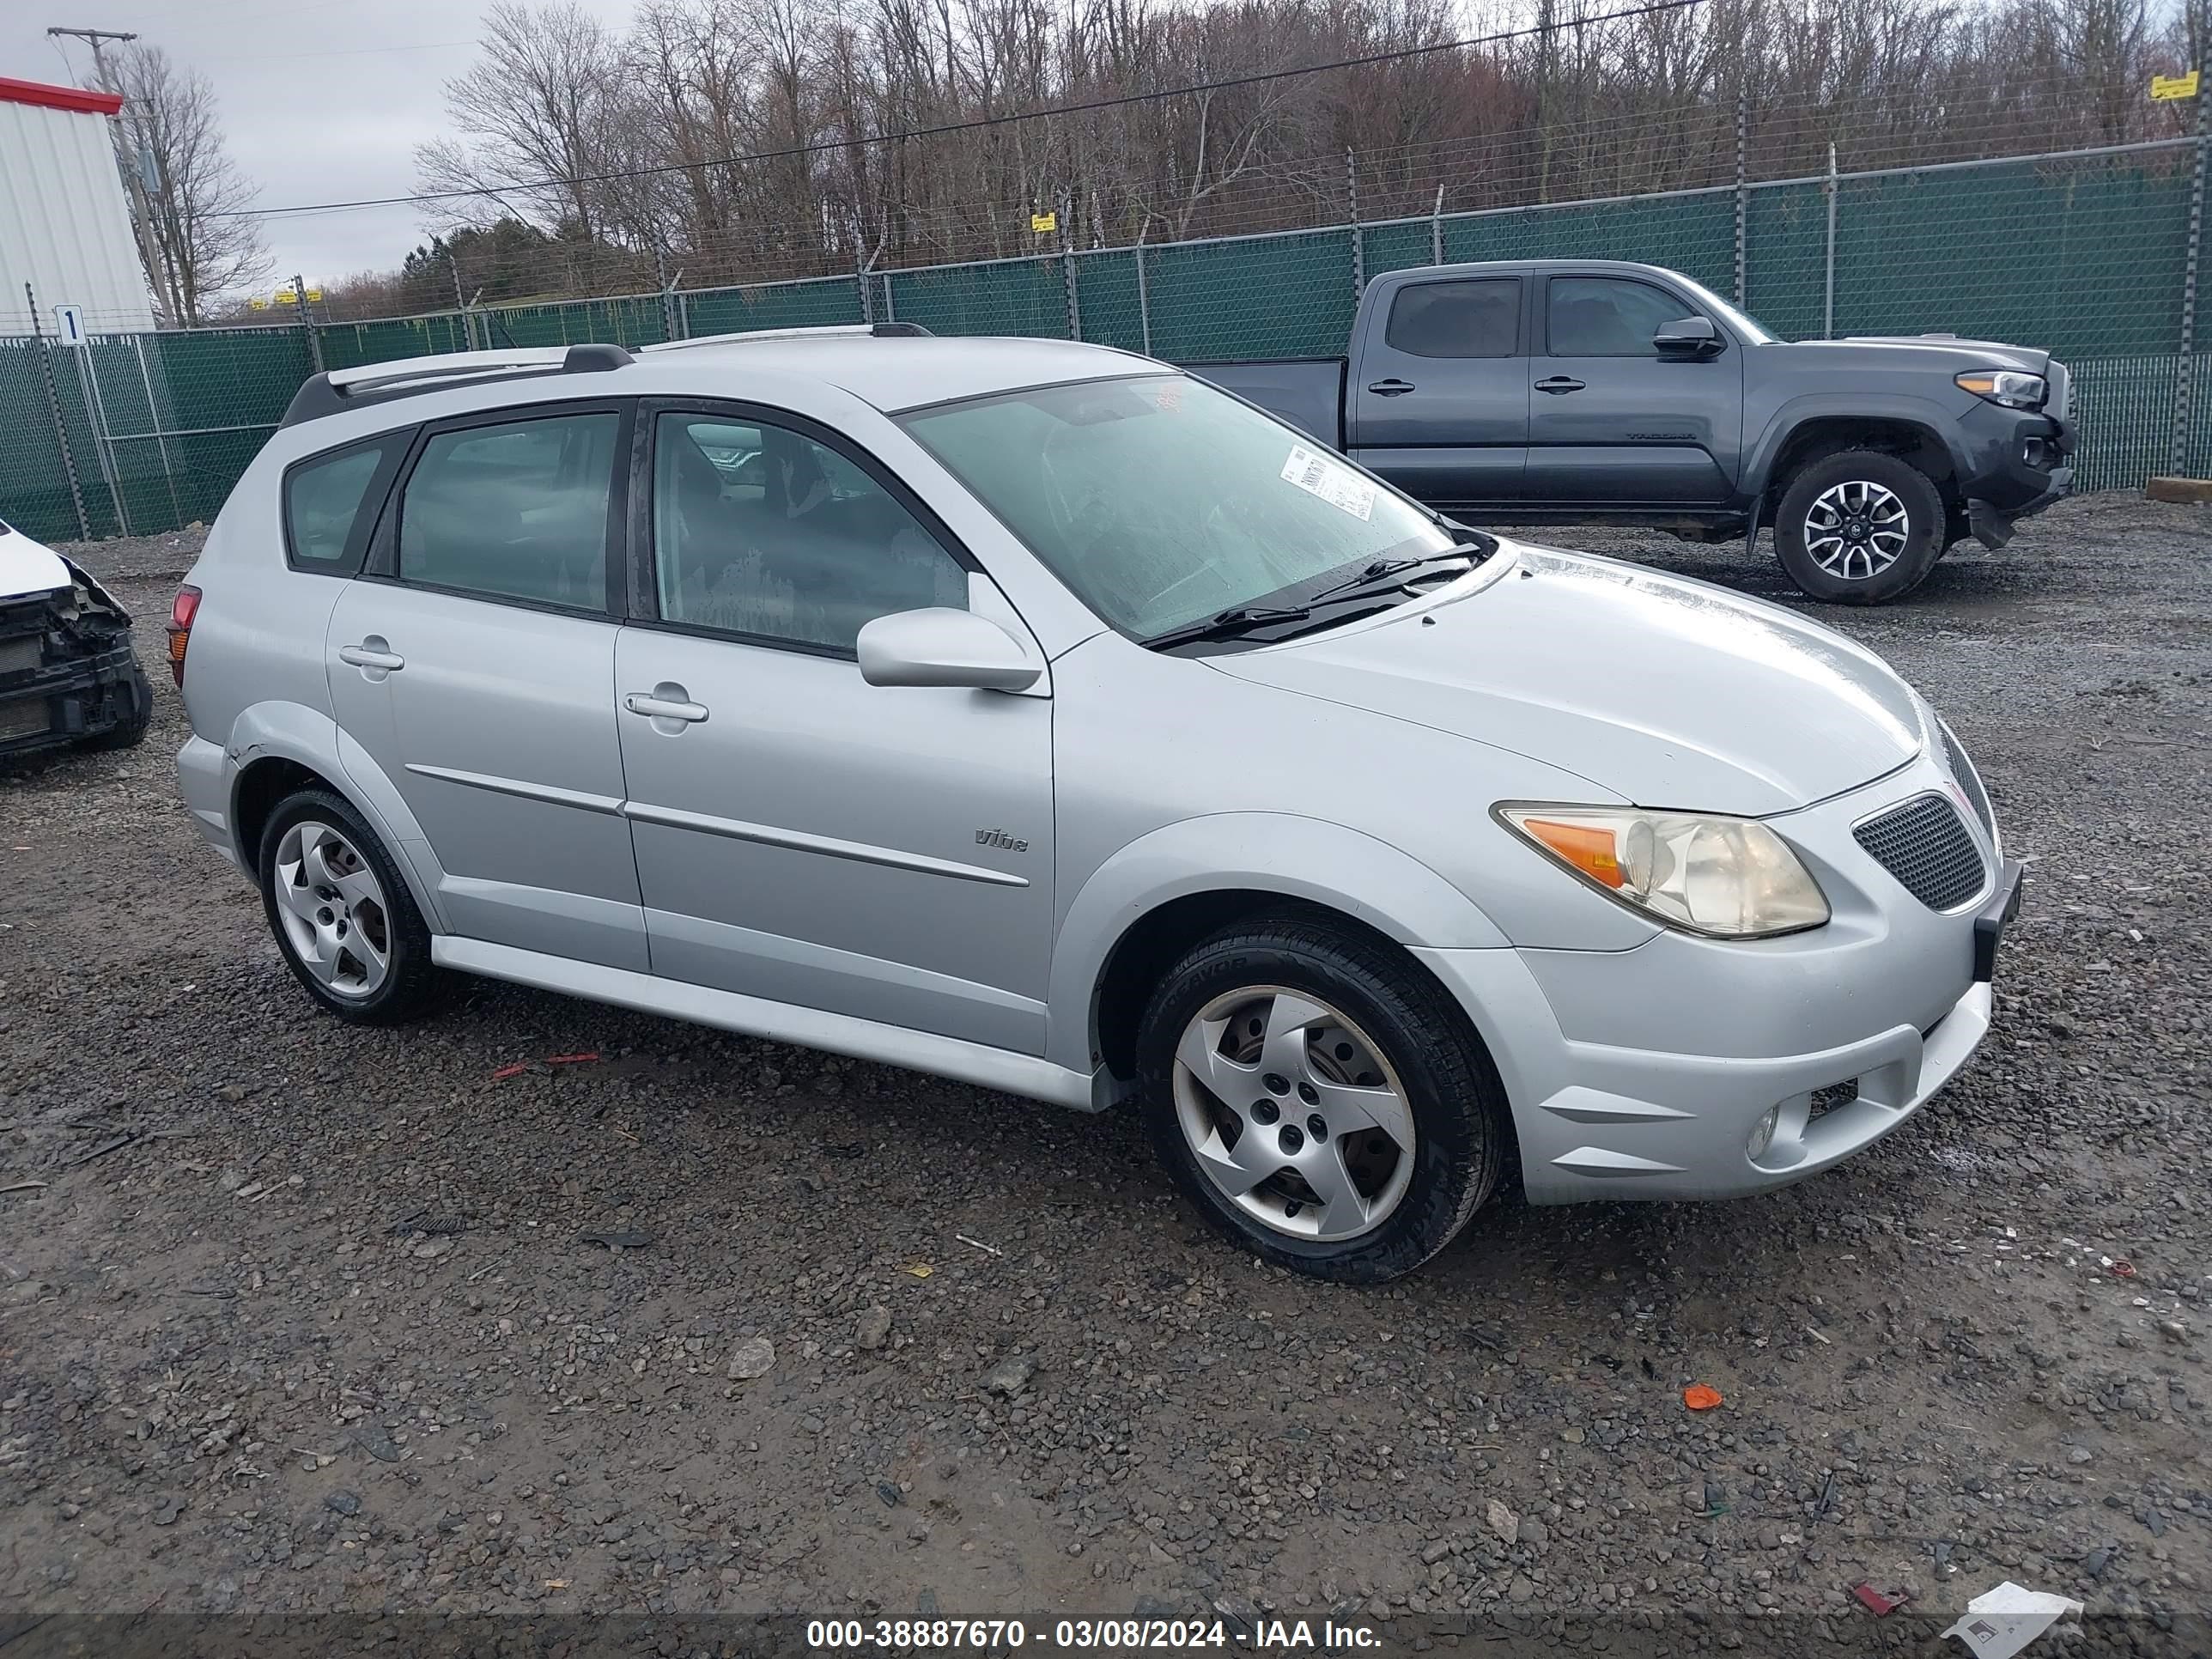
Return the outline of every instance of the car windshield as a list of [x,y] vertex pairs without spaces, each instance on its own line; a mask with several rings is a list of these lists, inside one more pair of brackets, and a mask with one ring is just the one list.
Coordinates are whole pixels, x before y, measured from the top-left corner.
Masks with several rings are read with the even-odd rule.
[[1143,640],[1235,608],[1294,602],[1376,561],[1447,551],[1455,540],[1431,515],[1315,441],[1213,388],[1177,374],[1046,386],[915,410],[901,418],[906,429],[939,459],[1103,621]]

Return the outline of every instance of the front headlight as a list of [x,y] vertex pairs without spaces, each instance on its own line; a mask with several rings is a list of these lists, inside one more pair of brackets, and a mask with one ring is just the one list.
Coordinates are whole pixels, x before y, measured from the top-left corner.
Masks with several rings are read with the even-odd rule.
[[2035,409],[2042,407],[2047,396],[2047,383],[2043,377],[2017,371],[1971,371],[1954,375],[1954,383],[1961,389],[2004,406],[2017,409]]
[[1784,840],[1761,822],[1733,817],[1590,806],[1516,804],[1495,808],[1499,820],[1576,875],[1613,898],[1680,931],[1729,939],[1771,937],[1820,926],[1830,919],[1830,908],[1816,883]]

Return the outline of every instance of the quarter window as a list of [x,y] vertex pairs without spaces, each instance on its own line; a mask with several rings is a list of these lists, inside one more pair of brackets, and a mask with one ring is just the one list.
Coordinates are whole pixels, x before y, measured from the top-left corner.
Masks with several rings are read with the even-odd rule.
[[1520,283],[1510,278],[1414,283],[1401,289],[1393,301],[1385,334],[1386,343],[1397,350],[1427,358],[1500,358],[1516,356],[1520,329]]
[[295,465],[286,473],[283,496],[288,557],[294,569],[350,576],[360,569],[370,528],[362,508],[369,503],[371,488],[385,465],[404,444],[404,436],[397,434],[374,442],[356,446]]
[[1656,356],[1652,337],[1661,327],[1695,313],[1697,307],[1648,283],[1629,280],[1589,277],[1553,277],[1548,288],[1548,345],[1551,355],[1561,356]]
[[794,644],[850,652],[861,626],[878,617],[925,607],[966,608],[966,572],[896,498],[850,459],[785,427],[671,412],[658,418],[654,447],[653,544],[662,619]]
[[428,440],[404,489],[399,523],[398,574],[403,579],[491,598],[520,599],[599,611],[605,609],[609,507],[620,416],[611,411],[543,417],[437,433]]

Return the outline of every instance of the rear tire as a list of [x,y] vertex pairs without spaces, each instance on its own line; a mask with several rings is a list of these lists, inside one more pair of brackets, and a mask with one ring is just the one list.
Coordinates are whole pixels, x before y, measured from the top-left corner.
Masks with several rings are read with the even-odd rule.
[[1874,605],[1901,597],[1922,582],[1943,550],[1948,525],[1945,506],[1932,480],[1905,460],[1877,452],[1857,449],[1826,456],[1805,467],[1788,483],[1776,511],[1774,524],[1779,561],[1791,580],[1807,596],[1831,603]]
[[395,1025],[427,1010],[444,978],[431,961],[431,935],[391,854],[350,804],[325,788],[308,788],[289,796],[272,811],[262,835],[257,867],[266,916],[281,952],[297,981],[325,1009],[349,1023]]
[[1324,923],[1275,917],[1242,923],[1195,946],[1166,975],[1141,1020],[1138,1045],[1142,1107],[1157,1152],[1185,1194],[1218,1231],[1272,1263],[1321,1279],[1351,1284],[1377,1284],[1415,1269],[1449,1243],[1494,1189],[1509,1156],[1510,1130],[1502,1089],[1488,1054],[1460,1008],[1438,985],[1385,946]]

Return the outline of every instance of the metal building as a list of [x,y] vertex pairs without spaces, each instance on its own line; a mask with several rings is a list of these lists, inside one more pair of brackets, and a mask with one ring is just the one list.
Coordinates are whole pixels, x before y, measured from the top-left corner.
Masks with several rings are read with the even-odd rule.
[[29,334],[33,321],[26,283],[35,296],[38,328],[51,336],[57,331],[57,306],[75,306],[88,333],[149,330],[155,326],[150,296],[137,252],[127,198],[118,172],[111,124],[123,100],[114,94],[0,77],[0,334]]

